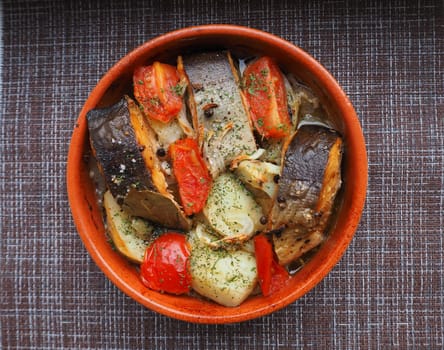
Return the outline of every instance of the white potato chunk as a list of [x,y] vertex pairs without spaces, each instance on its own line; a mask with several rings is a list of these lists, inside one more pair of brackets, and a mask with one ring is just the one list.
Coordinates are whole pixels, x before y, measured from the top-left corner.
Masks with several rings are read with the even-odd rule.
[[130,216],[124,211],[123,211],[110,192],[111,191],[105,191],[103,203],[106,213],[106,220],[109,234],[117,250],[127,258],[136,263],[142,263],[145,251],[147,247],[150,243],[152,238],[153,226],[148,222],[140,218]]
[[222,305],[229,307],[234,307],[240,305],[252,292],[257,282],[257,273],[256,262],[254,253],[249,252],[240,248],[227,250],[222,248],[217,249],[213,249],[196,236],[196,231],[191,231],[189,235],[189,241],[191,245],[190,267],[190,271],[192,278],[192,288],[198,293]]
[[203,211],[204,215],[211,226],[218,234],[233,242],[240,241],[244,241],[252,237],[254,233],[263,229],[263,225],[259,222],[263,214],[262,209],[257,203],[251,194],[240,181],[232,173],[225,173],[217,177],[214,182]]

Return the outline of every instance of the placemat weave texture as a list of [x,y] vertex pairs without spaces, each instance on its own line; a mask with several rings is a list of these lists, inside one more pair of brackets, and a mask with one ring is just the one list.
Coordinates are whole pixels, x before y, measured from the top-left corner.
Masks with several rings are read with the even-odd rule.
[[[0,56],[0,349],[281,349],[443,349],[444,345],[444,8],[442,1],[250,1],[246,0],[208,1],[202,0],[142,1],[8,1],[0,5],[1,29]],[[67,152],[71,133],[83,103],[99,79],[112,65],[133,48],[156,36],[178,28],[205,23],[228,23],[248,26],[274,33],[301,47],[318,59],[336,78],[349,96],[357,111],[365,134],[369,161],[369,182],[367,202],[360,226],[346,254],[328,276],[308,294],[286,308],[266,317],[234,325],[195,325],[171,319],[147,310],[119,291],[103,274],[88,255],[74,227],[68,204],[65,181]]]

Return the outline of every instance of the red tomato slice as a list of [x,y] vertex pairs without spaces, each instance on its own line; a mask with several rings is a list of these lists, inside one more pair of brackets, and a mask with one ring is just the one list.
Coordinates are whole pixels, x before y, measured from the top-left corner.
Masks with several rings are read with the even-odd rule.
[[291,128],[291,122],[287,107],[287,98],[286,91],[282,74],[276,63],[269,57],[264,56],[260,58],[247,66],[243,74],[244,86],[244,90],[252,119],[255,127],[260,134],[267,138],[282,138],[289,135]]
[[272,270],[271,275],[272,275],[270,287],[268,296],[276,292],[285,286],[285,285],[290,278],[290,276],[288,272],[284,267],[280,265],[274,260],[272,262]]
[[189,215],[200,212],[204,206],[211,188],[212,180],[207,167],[200,153],[198,145],[195,139],[187,138],[178,140],[169,147],[169,153],[172,160],[173,171],[178,183],[182,205],[186,214]]
[[140,104],[147,116],[165,123],[169,122],[177,116],[182,107],[183,101],[179,75],[175,67],[155,61],[151,66],[138,67],[134,72],[133,77],[134,91],[134,95]]
[[190,254],[186,240],[183,234],[172,232],[168,232],[157,238],[146,250],[143,262],[140,269],[142,282],[149,288],[157,291],[166,292],[174,294],[180,294],[187,293],[191,287],[191,276],[189,270],[189,256]]
[[256,259],[257,269],[259,281],[263,295],[268,295],[270,290],[271,282],[272,263],[273,259],[272,249],[271,245],[266,237],[262,235],[254,237],[254,242]]
[[278,264],[274,259],[272,246],[268,239],[263,235],[259,235],[254,238],[255,251],[259,281],[263,295],[268,296],[281,289],[286,284],[290,277],[286,269]]

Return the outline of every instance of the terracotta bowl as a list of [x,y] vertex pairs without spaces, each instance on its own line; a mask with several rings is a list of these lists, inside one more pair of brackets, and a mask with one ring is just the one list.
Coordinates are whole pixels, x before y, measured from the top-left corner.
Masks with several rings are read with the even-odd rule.
[[[102,78],[92,92],[81,110],[70,144],[67,167],[67,188],[74,222],[89,253],[100,268],[115,285],[134,300],[152,310],[171,317],[195,323],[228,323],[244,321],[269,314],[290,304],[308,292],[321,281],[340,259],[352,239],[359,222],[365,201],[367,181],[367,158],[363,134],[353,106],[342,89],[326,69],[311,56],[296,46],[274,35],[250,28],[228,25],[208,25],[181,29],[153,39],[136,48],[114,65]],[[224,48],[240,53],[273,56],[284,70],[293,74],[311,88],[318,96],[344,138],[346,148],[343,165],[343,184],[339,208],[330,234],[314,257],[296,274],[285,288],[268,297],[259,296],[251,297],[237,308],[230,308],[189,296],[175,296],[151,291],[142,284],[136,268],[112,249],[106,237],[100,209],[97,204],[94,185],[90,178],[85,156],[89,151],[86,113],[93,108],[112,104],[118,101],[124,92],[131,90],[131,76],[135,67],[156,60],[171,62],[175,55],[197,50],[203,51],[215,48]]]

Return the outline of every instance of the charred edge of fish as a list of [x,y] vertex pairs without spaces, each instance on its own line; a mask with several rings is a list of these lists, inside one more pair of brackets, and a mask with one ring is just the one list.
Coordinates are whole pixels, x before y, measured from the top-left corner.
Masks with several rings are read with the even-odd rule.
[[94,109],[87,113],[87,117],[91,148],[108,187],[115,198],[120,202],[127,194],[130,188],[138,187],[153,190],[154,186],[152,182],[151,174],[147,171],[144,160],[140,153],[140,145],[136,142],[135,132],[130,121],[130,112],[128,103],[126,99],[122,98],[118,103],[106,108]]

